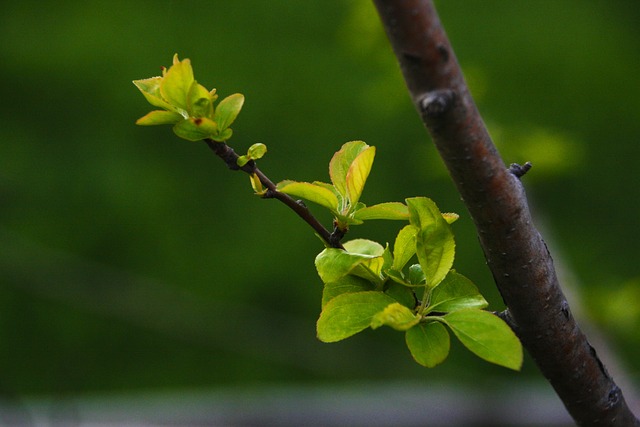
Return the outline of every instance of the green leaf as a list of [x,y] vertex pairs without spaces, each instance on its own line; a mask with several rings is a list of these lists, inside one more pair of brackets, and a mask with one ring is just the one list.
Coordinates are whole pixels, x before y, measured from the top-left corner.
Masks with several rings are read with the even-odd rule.
[[216,133],[211,135],[210,138],[215,141],[222,142],[228,141],[231,138],[232,134],[232,129],[228,128]]
[[359,209],[354,213],[354,218],[361,220],[377,219],[398,220],[408,220],[409,218],[408,210],[407,206],[399,202],[389,202],[387,203],[383,203]]
[[385,250],[383,246],[376,242],[366,239],[354,239],[344,243],[345,249],[350,253],[378,257],[383,255]]
[[442,282],[432,291],[431,295],[430,304],[427,308],[427,312],[451,312],[467,308],[472,308],[481,309],[487,307],[488,303],[480,293],[475,285],[469,279],[453,270],[452,269]]
[[189,58],[179,62],[177,54],[174,55],[173,64],[168,70],[160,83],[160,93],[163,99],[174,106],[188,111],[188,95],[194,81],[194,77],[192,68]]
[[149,113],[136,121],[136,124],[146,126],[152,125],[173,124],[177,123],[184,118],[179,114],[171,111],[161,110],[154,110]]
[[416,307],[416,301],[415,296],[413,290],[408,287],[398,283],[394,282],[388,282],[388,286],[385,292],[388,295],[392,297],[401,304],[408,308],[413,309]]
[[350,273],[356,266],[364,261],[367,257],[355,254],[351,254],[340,249],[332,248],[326,248],[316,257],[315,262],[316,268],[320,277],[324,283],[330,283],[338,280]]
[[242,155],[241,157],[240,155],[236,161],[236,164],[240,167],[242,167],[246,165],[251,159],[246,155]]
[[414,359],[418,364],[431,368],[443,362],[448,355],[450,348],[450,337],[445,327],[439,322],[433,321],[426,323],[421,323],[408,330],[405,335],[405,341]]
[[489,362],[515,370],[520,370],[523,359],[523,350],[520,342],[512,330],[503,320],[489,312],[475,309],[464,309],[449,313],[441,318],[449,327],[466,348],[481,358]]
[[370,291],[368,292],[344,293],[330,300],[325,306],[317,322],[317,335],[320,340],[324,342],[334,342],[342,340],[351,336],[370,326],[372,318],[390,304],[396,303],[391,297],[381,292]]
[[364,258],[351,270],[352,274],[366,279],[379,285],[384,281],[382,272],[388,260],[388,251],[378,243],[367,239],[355,239],[344,243],[344,248],[351,254],[355,254]]
[[394,329],[401,331],[405,331],[417,324],[420,320],[420,316],[416,315],[407,307],[397,302],[395,302],[385,307],[383,311],[376,313],[371,320],[371,328],[376,329],[384,325],[388,325]]
[[322,297],[322,309],[331,300],[339,295],[346,293],[351,293],[369,291],[373,291],[373,285],[368,281],[359,277],[351,275],[347,275],[335,281],[325,284]]
[[358,202],[363,190],[372,167],[375,155],[375,147],[367,147],[366,149],[362,150],[349,167],[346,177],[346,182],[347,196],[350,202],[350,204],[353,208]]
[[393,253],[394,259],[392,267],[394,270],[401,271],[409,260],[416,254],[416,236],[418,229],[412,225],[408,225],[401,229],[396,238],[394,245]]
[[426,277],[427,286],[432,288],[438,285],[444,278],[452,267],[455,254],[455,244],[453,234],[450,227],[433,201],[427,198],[419,197],[406,199],[409,210],[411,224],[419,229],[416,238],[416,251],[418,258]]
[[189,91],[187,99],[187,111],[191,117],[203,117],[212,118],[213,110],[213,106],[210,92],[203,86],[194,81]]
[[324,283],[329,283],[340,279],[348,274],[352,274],[370,281],[378,285],[382,285],[382,269],[384,265],[384,248],[378,243],[363,239],[355,239],[344,244],[346,251],[341,249],[329,248],[324,249],[316,258],[315,262],[316,268],[320,277]]
[[302,198],[320,205],[329,209],[332,213],[336,212],[338,205],[338,199],[335,193],[326,187],[312,183],[286,180],[277,184],[277,190],[290,196]]
[[451,224],[459,219],[459,215],[455,213],[442,213],[443,218],[447,221],[448,224]]
[[418,286],[420,285],[424,286],[426,279],[425,275],[420,264],[414,264],[409,267],[407,277],[408,282],[413,286]]
[[267,148],[265,144],[261,143],[255,143],[249,147],[247,154],[250,158],[254,160],[258,160],[262,158],[266,153],[267,152]]
[[156,107],[175,112],[178,112],[176,108],[163,99],[160,91],[160,87],[163,77],[153,77],[148,79],[134,80],[133,82],[150,104]]
[[209,119],[205,118],[191,118],[178,122],[173,128],[175,134],[180,137],[192,141],[198,141],[210,137],[217,132],[217,128],[216,123]]
[[264,188],[260,179],[257,174],[254,173],[250,175],[250,182],[253,189],[256,195],[261,196],[265,195],[267,190]]
[[234,122],[243,106],[244,101],[244,97],[242,94],[236,93],[225,98],[219,103],[215,110],[215,119],[221,132],[225,130]]
[[362,141],[352,141],[344,144],[339,151],[335,153],[330,162],[329,167],[331,181],[335,187],[337,191],[343,198],[347,199],[347,174],[351,165],[355,159],[361,152],[369,147],[367,144]]

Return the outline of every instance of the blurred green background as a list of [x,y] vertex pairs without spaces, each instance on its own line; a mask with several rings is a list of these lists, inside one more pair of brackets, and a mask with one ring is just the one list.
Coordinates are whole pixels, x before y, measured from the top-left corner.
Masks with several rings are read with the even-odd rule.
[[[413,363],[400,334],[389,330],[368,331],[342,343],[327,345],[314,338],[322,289],[312,261],[323,246],[304,223],[278,203],[255,198],[245,175],[230,171],[202,144],[177,139],[168,126],[144,128],[133,124],[151,108],[130,81],[158,75],[176,52],[191,59],[199,82],[225,96],[238,91],[246,96],[245,108],[235,124],[231,145],[242,154],[251,143],[264,142],[270,151],[259,164],[271,179],[328,180],[327,164],[333,152],[348,140],[361,139],[377,147],[377,158],[362,200],[369,204],[421,195],[432,197],[443,211],[458,211],[456,268],[476,282],[496,310],[502,308],[469,218],[411,104],[396,63],[369,1],[71,1],[43,2],[28,0],[4,3],[0,21],[1,99],[0,133],[0,391],[5,396],[57,396],[138,390],[190,389],[261,384],[320,384],[362,381],[440,381],[470,384],[541,377],[528,359],[521,375],[488,365],[457,346],[445,364],[429,371]],[[535,167],[524,179],[538,222],[552,248],[577,314],[606,336],[632,383],[640,381],[639,340],[640,299],[638,159],[640,155],[640,33],[638,0],[505,2],[496,0],[456,0],[436,3],[476,100],[507,163],[531,161]],[[391,242],[400,223],[372,222],[353,228],[348,237],[366,237]]]

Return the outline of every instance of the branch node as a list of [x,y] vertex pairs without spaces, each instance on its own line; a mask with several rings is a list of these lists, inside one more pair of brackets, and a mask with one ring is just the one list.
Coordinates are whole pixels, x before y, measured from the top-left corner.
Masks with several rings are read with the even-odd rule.
[[270,188],[267,188],[265,192],[262,196],[262,198],[266,199],[275,198],[276,196],[276,191]]
[[510,173],[511,173],[516,177],[520,179],[523,176],[532,168],[532,164],[530,162],[526,162],[524,165],[520,165],[516,163],[512,163],[509,167],[508,169]]
[[428,117],[435,118],[440,116],[452,108],[455,95],[454,91],[449,89],[437,89],[423,95],[419,100],[418,104],[422,114]]
[[341,243],[340,243],[342,239],[345,235],[348,230],[344,230],[338,227],[337,223],[334,222],[334,228],[332,233],[330,234],[329,239],[329,244],[333,247],[341,247]]

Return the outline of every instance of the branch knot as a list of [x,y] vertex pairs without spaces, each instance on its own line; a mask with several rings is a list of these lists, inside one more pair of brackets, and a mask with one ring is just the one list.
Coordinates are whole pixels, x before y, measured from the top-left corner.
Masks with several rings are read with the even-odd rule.
[[455,94],[453,90],[449,89],[438,89],[427,93],[421,97],[418,104],[421,111],[425,116],[433,118],[438,117],[445,113],[452,107]]

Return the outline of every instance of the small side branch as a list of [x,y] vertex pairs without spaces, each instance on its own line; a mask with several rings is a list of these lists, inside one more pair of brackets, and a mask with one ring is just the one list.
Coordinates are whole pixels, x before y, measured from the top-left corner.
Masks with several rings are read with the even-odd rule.
[[336,238],[336,234],[328,231],[311,213],[304,203],[294,199],[288,195],[278,191],[276,185],[258,168],[253,160],[241,167],[237,163],[239,156],[234,150],[225,143],[208,139],[204,141],[210,149],[232,170],[241,170],[250,175],[256,174],[262,184],[267,190],[262,198],[272,198],[278,200],[287,206],[306,222],[325,242],[328,246],[336,248],[345,249],[340,242],[340,238]]

